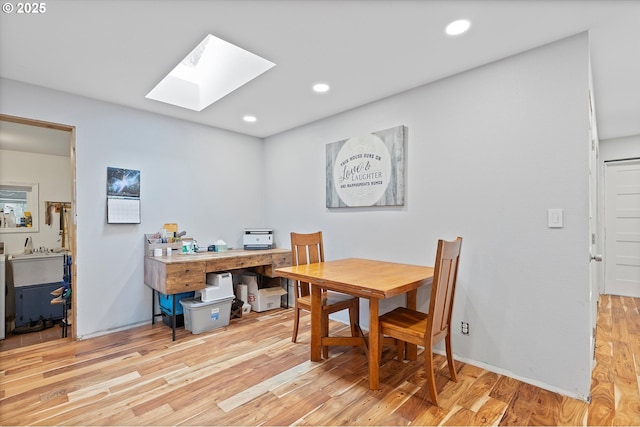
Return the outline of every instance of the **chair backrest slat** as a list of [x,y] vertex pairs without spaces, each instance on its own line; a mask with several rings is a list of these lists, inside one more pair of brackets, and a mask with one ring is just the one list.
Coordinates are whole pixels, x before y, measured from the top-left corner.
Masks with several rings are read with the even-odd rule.
[[449,242],[439,239],[436,257],[436,261],[430,301],[429,318],[427,325],[426,337],[432,340],[432,345],[439,341],[449,333],[451,316],[455,291],[462,238],[458,237],[455,241]]
[[[310,264],[324,261],[324,252],[322,231],[305,234],[291,232],[292,265],[299,265]],[[306,296],[310,294],[310,287],[309,283],[296,281],[297,297]]]

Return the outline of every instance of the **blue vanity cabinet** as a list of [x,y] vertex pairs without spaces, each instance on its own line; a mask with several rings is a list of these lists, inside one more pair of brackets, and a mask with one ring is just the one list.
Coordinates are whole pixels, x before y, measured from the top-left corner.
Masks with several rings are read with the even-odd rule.
[[58,282],[56,283],[50,283],[16,287],[15,290],[15,310],[16,314],[15,325],[16,327],[28,325],[30,321],[36,321],[41,318],[48,319],[59,320],[63,318],[63,304],[51,304],[51,299],[56,298],[49,293],[62,286],[63,283]]

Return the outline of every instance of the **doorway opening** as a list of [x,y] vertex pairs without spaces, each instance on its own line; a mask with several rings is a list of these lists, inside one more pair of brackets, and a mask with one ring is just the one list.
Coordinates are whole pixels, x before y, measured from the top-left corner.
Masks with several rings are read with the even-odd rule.
[[619,295],[640,298],[640,158],[605,162],[605,275],[604,294]]
[[[43,319],[47,330],[38,331],[39,323],[31,318],[19,332],[28,332],[18,338],[10,333],[15,330],[16,301],[23,308],[22,302],[16,300],[16,288],[20,297],[32,294],[40,284],[15,288],[10,278],[6,277],[6,286],[2,286],[3,302],[0,307],[3,311],[1,315],[2,329],[5,333],[1,349],[38,343],[43,340],[66,337],[76,338],[75,299],[73,295],[77,288],[76,271],[76,199],[75,176],[76,170],[75,147],[75,127],[68,125],[15,116],[0,114],[0,148],[3,152],[3,166],[0,181],[7,181],[9,185],[18,181],[32,183],[38,190],[38,198],[31,208],[36,215],[31,220],[38,220],[37,227],[0,228],[0,245],[3,249],[2,260],[11,255],[28,255],[27,260],[32,261],[42,255],[64,253],[65,264],[63,268],[65,275],[63,284],[69,290],[66,294],[62,319],[56,327],[49,330],[51,319]],[[9,261],[4,264],[6,273],[13,274]],[[38,308],[29,307],[29,313],[36,313]],[[57,296],[52,293],[51,298],[52,305]],[[33,325],[33,335],[29,337],[31,331],[29,325]]]

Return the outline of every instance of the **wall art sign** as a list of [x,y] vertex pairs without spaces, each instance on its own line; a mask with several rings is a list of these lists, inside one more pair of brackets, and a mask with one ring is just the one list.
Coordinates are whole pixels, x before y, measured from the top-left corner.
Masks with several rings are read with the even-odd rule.
[[332,143],[326,145],[326,208],[344,207],[387,206],[399,206],[404,205],[404,175],[405,161],[404,152],[407,130],[406,126],[399,126],[363,135]]
[[140,171],[119,168],[107,167],[107,223],[125,224],[130,223],[138,224],[141,222],[140,217]]

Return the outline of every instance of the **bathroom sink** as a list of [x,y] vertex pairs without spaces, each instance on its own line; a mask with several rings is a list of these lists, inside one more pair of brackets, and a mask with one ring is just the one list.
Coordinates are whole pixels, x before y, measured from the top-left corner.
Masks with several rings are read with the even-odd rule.
[[57,283],[63,281],[64,259],[64,253],[36,253],[32,254],[27,254],[11,255],[9,259],[12,265],[13,277],[13,282],[15,287],[43,284],[52,283]]
[[22,254],[12,255],[13,260],[14,259],[33,259],[40,258],[59,257],[64,255],[64,253],[60,253],[46,252],[47,253],[42,253]]

